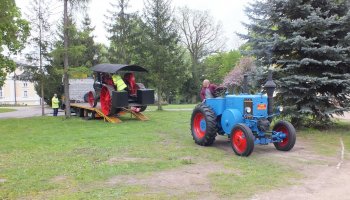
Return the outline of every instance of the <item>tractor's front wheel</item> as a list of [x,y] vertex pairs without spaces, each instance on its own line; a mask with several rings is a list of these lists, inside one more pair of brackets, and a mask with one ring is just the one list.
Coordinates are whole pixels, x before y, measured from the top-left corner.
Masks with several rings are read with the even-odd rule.
[[276,123],[273,129],[273,131],[279,132],[283,132],[286,136],[281,142],[275,142],[274,145],[277,150],[283,151],[287,151],[291,150],[294,146],[296,141],[296,131],[293,125],[290,123],[286,121],[280,121]]
[[237,124],[233,129],[232,128],[230,140],[231,138],[231,144],[232,148],[235,153],[236,154],[240,156],[244,156],[246,157],[250,155],[253,151],[254,147],[254,136],[250,128],[243,124]]
[[207,106],[203,104],[199,104],[194,108],[191,119],[191,133],[193,138],[195,142],[196,143],[203,146],[207,146],[212,144],[215,140],[216,135],[217,131],[216,122],[216,116],[214,112]]

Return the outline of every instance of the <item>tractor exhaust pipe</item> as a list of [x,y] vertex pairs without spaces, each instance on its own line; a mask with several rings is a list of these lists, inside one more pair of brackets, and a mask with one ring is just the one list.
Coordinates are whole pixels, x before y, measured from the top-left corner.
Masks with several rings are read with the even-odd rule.
[[243,83],[243,92],[244,94],[248,94],[248,75],[246,74],[244,74]]
[[[272,79],[272,72],[273,71],[269,70],[268,75],[268,79],[264,86],[265,91],[266,90],[268,98],[268,115],[274,114],[273,113],[273,105],[274,103],[273,98],[273,94],[275,90],[276,86],[276,85]],[[272,118],[270,116],[269,118],[268,118],[271,123]]]

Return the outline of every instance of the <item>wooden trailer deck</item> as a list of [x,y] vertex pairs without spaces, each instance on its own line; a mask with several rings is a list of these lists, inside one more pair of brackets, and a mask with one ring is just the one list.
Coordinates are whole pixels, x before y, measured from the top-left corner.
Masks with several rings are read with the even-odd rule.
[[[71,109],[75,110],[76,114],[78,117],[82,117],[90,119],[94,119],[103,118],[104,120],[105,121],[113,123],[120,123],[122,122],[118,116],[108,116],[103,113],[99,102],[94,108],[92,107],[87,103],[70,103]],[[129,109],[123,108],[123,111],[122,111],[117,114],[121,115],[125,115],[129,113],[131,118],[135,117],[137,119],[141,121],[145,121],[150,120],[144,114],[135,112]]]

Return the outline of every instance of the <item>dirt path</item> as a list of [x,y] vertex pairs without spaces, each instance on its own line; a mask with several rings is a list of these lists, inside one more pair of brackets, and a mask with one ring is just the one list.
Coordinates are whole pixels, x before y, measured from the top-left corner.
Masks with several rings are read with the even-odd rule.
[[[320,200],[327,200],[331,199],[338,200],[345,200],[350,199],[350,164],[347,160],[343,160],[344,152],[340,141],[339,153],[338,157],[334,158],[326,157],[322,157],[316,154],[314,154],[306,148],[307,143],[298,142],[300,143],[292,154],[287,156],[292,159],[287,159],[282,156],[281,162],[288,162],[299,170],[306,177],[299,181],[298,181],[296,185],[273,190],[261,194],[257,194],[252,197],[251,200],[292,200],[297,199]],[[314,163],[312,164],[306,164],[308,163]]]
[[[341,147],[339,147],[339,155],[336,157],[328,157],[322,156],[314,152],[310,143],[299,140],[291,152],[284,152],[276,151],[271,145],[267,146],[257,146],[253,151],[254,156],[263,156],[284,165],[288,165],[292,168],[300,172],[304,177],[298,181],[294,181],[292,186],[287,186],[283,185],[278,189],[257,194],[249,198],[251,200],[293,200],[297,199],[320,200],[325,200],[332,199],[337,200],[350,199],[350,163],[345,160],[342,161]],[[192,192],[203,194],[203,196],[196,196],[196,199],[220,199],[212,190],[208,175],[215,172],[228,173],[241,173],[236,171],[228,171],[222,166],[211,163],[201,163],[199,164],[189,165],[182,168],[164,171],[155,173],[150,176],[137,177],[133,176],[119,176],[113,177],[107,181],[107,185],[112,186],[117,186],[122,183],[132,185],[140,185],[148,188],[148,194],[156,194],[161,191],[171,196],[183,197]],[[230,146],[226,137],[218,137],[213,146],[229,153],[233,154]]]

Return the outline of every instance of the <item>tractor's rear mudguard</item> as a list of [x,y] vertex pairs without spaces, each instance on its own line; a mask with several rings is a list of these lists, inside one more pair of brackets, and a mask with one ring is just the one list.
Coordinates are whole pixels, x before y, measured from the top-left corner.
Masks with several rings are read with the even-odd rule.
[[221,115],[224,112],[225,108],[225,100],[226,102],[225,98],[209,98],[205,100],[205,104],[211,108],[214,112],[216,115],[217,116]]

